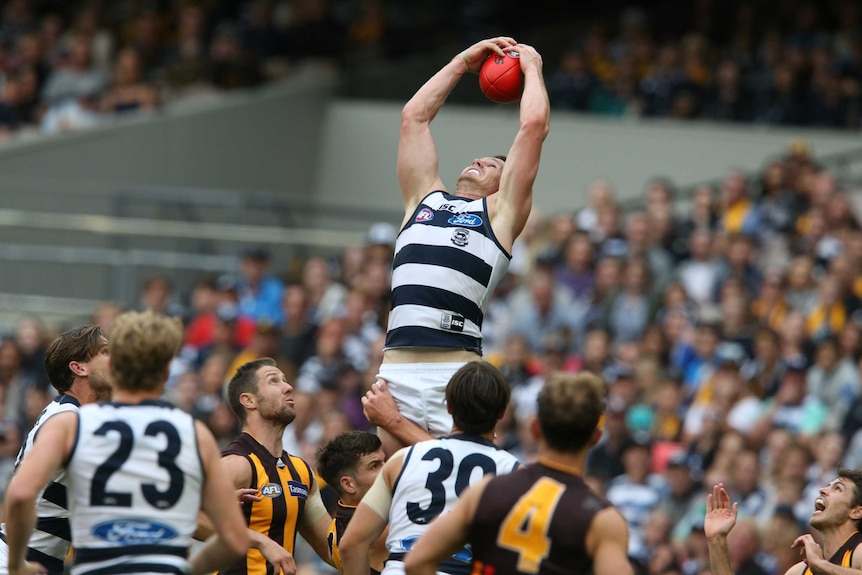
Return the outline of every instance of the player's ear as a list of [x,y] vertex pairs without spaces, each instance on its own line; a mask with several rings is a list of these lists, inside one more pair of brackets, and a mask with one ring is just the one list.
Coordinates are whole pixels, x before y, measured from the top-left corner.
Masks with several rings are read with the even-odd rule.
[[247,393],[242,393],[239,397],[239,401],[242,406],[247,409],[254,408],[256,405],[256,399],[253,394]]
[[68,365],[69,370],[77,377],[83,377],[88,375],[86,367],[77,361],[71,361]]
[[533,416],[530,420],[529,425],[531,434],[536,441],[539,441],[542,437],[542,433],[540,424],[537,417]]
[[602,427],[597,426],[594,430],[591,436],[589,444],[592,446],[598,444],[602,437],[603,431]]
[[851,519],[855,521],[859,521],[862,517],[862,506],[857,506],[852,509],[851,510],[849,515]]
[[339,481],[341,488],[345,493],[354,494],[356,493],[356,488],[354,484],[351,476],[347,475],[341,476]]

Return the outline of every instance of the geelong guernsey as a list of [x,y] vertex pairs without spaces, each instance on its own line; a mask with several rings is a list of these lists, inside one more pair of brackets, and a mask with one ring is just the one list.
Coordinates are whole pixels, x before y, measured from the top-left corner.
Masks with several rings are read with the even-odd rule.
[[471,200],[436,191],[430,193],[422,200],[397,238],[392,273],[392,304],[386,340],[386,349],[405,347],[432,347],[466,349],[481,354],[481,326],[488,302],[495,288],[507,271],[511,256],[501,247],[491,228],[486,199]]
[[[50,575],[62,575],[64,568],[64,560],[71,546],[71,537],[67,499],[67,483],[65,470],[61,470],[41,493],[37,499],[37,524],[28,542],[27,559],[42,564],[48,571]],[[77,412],[80,406],[79,402],[74,397],[64,394],[56,397],[44,408],[29,432],[18,454],[16,461],[16,468],[30,450],[42,425],[54,415],[69,411]],[[0,539],[5,540],[5,525],[0,532]],[[2,564],[0,568],[0,572],[5,573],[8,565]]]
[[[403,573],[402,561],[407,553],[427,530],[430,523],[437,517],[450,511],[466,488],[478,482],[487,474],[508,474],[520,466],[517,459],[485,438],[464,434],[458,434],[438,439],[420,442],[411,447],[405,456],[401,471],[392,489],[392,502],[389,515],[389,531],[386,544],[390,554],[384,570],[384,575],[393,575]],[[472,556],[469,548],[464,548],[440,565],[437,571],[454,575],[469,575]]]
[[187,557],[197,523],[197,514],[201,504],[201,492],[204,479],[194,420],[190,415],[164,401],[149,400],[136,404],[105,403],[87,405],[80,408],[78,434],[74,450],[66,467],[69,486],[70,519],[75,553],[72,575],[115,575],[133,573],[186,574],[189,568]]

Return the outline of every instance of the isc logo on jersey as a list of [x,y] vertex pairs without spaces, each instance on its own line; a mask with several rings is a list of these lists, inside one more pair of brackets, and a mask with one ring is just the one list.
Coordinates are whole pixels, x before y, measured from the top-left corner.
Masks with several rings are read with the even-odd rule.
[[260,489],[261,495],[271,499],[279,497],[283,494],[283,490],[281,486],[277,484],[273,483],[269,483],[265,485]]

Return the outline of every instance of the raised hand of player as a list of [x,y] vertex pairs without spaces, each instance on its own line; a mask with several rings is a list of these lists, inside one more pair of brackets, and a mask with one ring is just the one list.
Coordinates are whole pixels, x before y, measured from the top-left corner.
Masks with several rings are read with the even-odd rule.
[[816,570],[818,562],[825,561],[822,549],[816,542],[810,534],[805,534],[796,539],[791,546],[791,548],[799,548],[800,555],[812,570]]
[[738,510],[738,503],[730,504],[730,497],[722,483],[714,485],[713,493],[708,495],[706,506],[706,512],[704,520],[704,533],[708,540],[719,537],[726,537],[736,523]]
[[369,422],[373,425],[384,427],[395,419],[400,413],[393,397],[387,388],[386,381],[382,379],[378,379],[371,388],[361,399],[364,414]]
[[279,544],[265,536],[265,541],[260,545],[259,550],[268,563],[273,565],[275,575],[280,572],[284,575],[295,575],[297,571],[296,564],[292,554],[285,549]]
[[531,67],[535,67],[541,70],[543,62],[541,56],[536,49],[529,45],[523,44],[517,44],[514,49],[519,53],[519,59],[522,71]]
[[484,60],[492,53],[496,53],[503,57],[505,50],[514,48],[518,43],[512,38],[502,36],[480,41],[463,51],[460,56],[466,67],[469,72],[478,73]]

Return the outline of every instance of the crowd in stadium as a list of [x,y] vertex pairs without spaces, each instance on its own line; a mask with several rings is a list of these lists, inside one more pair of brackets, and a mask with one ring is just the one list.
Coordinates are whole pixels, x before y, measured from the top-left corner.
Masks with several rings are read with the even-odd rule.
[[[499,366],[514,386],[511,410],[498,429],[498,443],[527,462],[536,454],[526,426],[545,375],[556,370],[601,372],[610,385],[603,442],[591,452],[587,473],[593,485],[622,510],[632,528],[630,554],[653,573],[698,573],[707,563],[702,527],[706,490],[719,481],[727,485],[744,521],[731,539],[739,545],[732,557],[752,560],[751,573],[777,573],[797,560],[789,545],[810,517],[817,491],[842,464],[857,468],[862,461],[862,399],[859,369],[862,341],[862,232],[848,191],[812,159],[804,142],[796,142],[754,177],[731,171],[718,186],[695,189],[690,206],[681,208],[672,183],[660,178],[645,183],[642,209],[623,214],[609,182],[596,180],[587,191],[589,204],[576,212],[543,216],[537,208],[515,250],[509,274],[494,296],[484,322],[485,358]],[[349,248],[338,258],[311,257],[295,277],[261,248],[244,253],[239,274],[200,279],[189,294],[174,294],[168,277],[154,276],[143,285],[137,307],[183,316],[186,322],[185,344],[171,371],[169,399],[206,421],[224,445],[237,434],[237,423],[224,398],[224,385],[238,365],[260,356],[274,357],[293,383],[299,417],[287,430],[288,449],[313,461],[316,447],[345,430],[368,428],[359,399],[372,382],[380,364],[387,318],[394,225],[382,223],[370,227],[366,245]],[[20,320],[15,336],[0,345],[0,385],[3,391],[2,462],[9,473],[22,435],[51,396],[42,364],[48,335],[33,318]],[[95,313],[92,321],[107,326],[122,308],[106,301]]]
[[[377,0],[202,2],[99,2],[65,3],[31,0],[4,2],[0,30],[0,71],[2,78],[0,126],[5,134],[39,126],[44,133],[91,126],[106,116],[153,109],[163,103],[202,92],[248,88],[289,75],[302,61],[323,59],[334,64],[396,58],[505,29],[540,34],[545,21],[517,16],[512,4],[480,2],[435,3],[424,10]],[[701,0],[680,8],[661,4],[647,8],[628,7],[617,18],[611,10],[577,17],[567,12],[555,19],[571,40],[563,54],[548,53],[547,79],[553,107],[615,116],[693,118],[772,125],[807,125],[858,130],[862,121],[862,51],[860,7],[852,0],[825,3],[781,1],[723,3]]]

